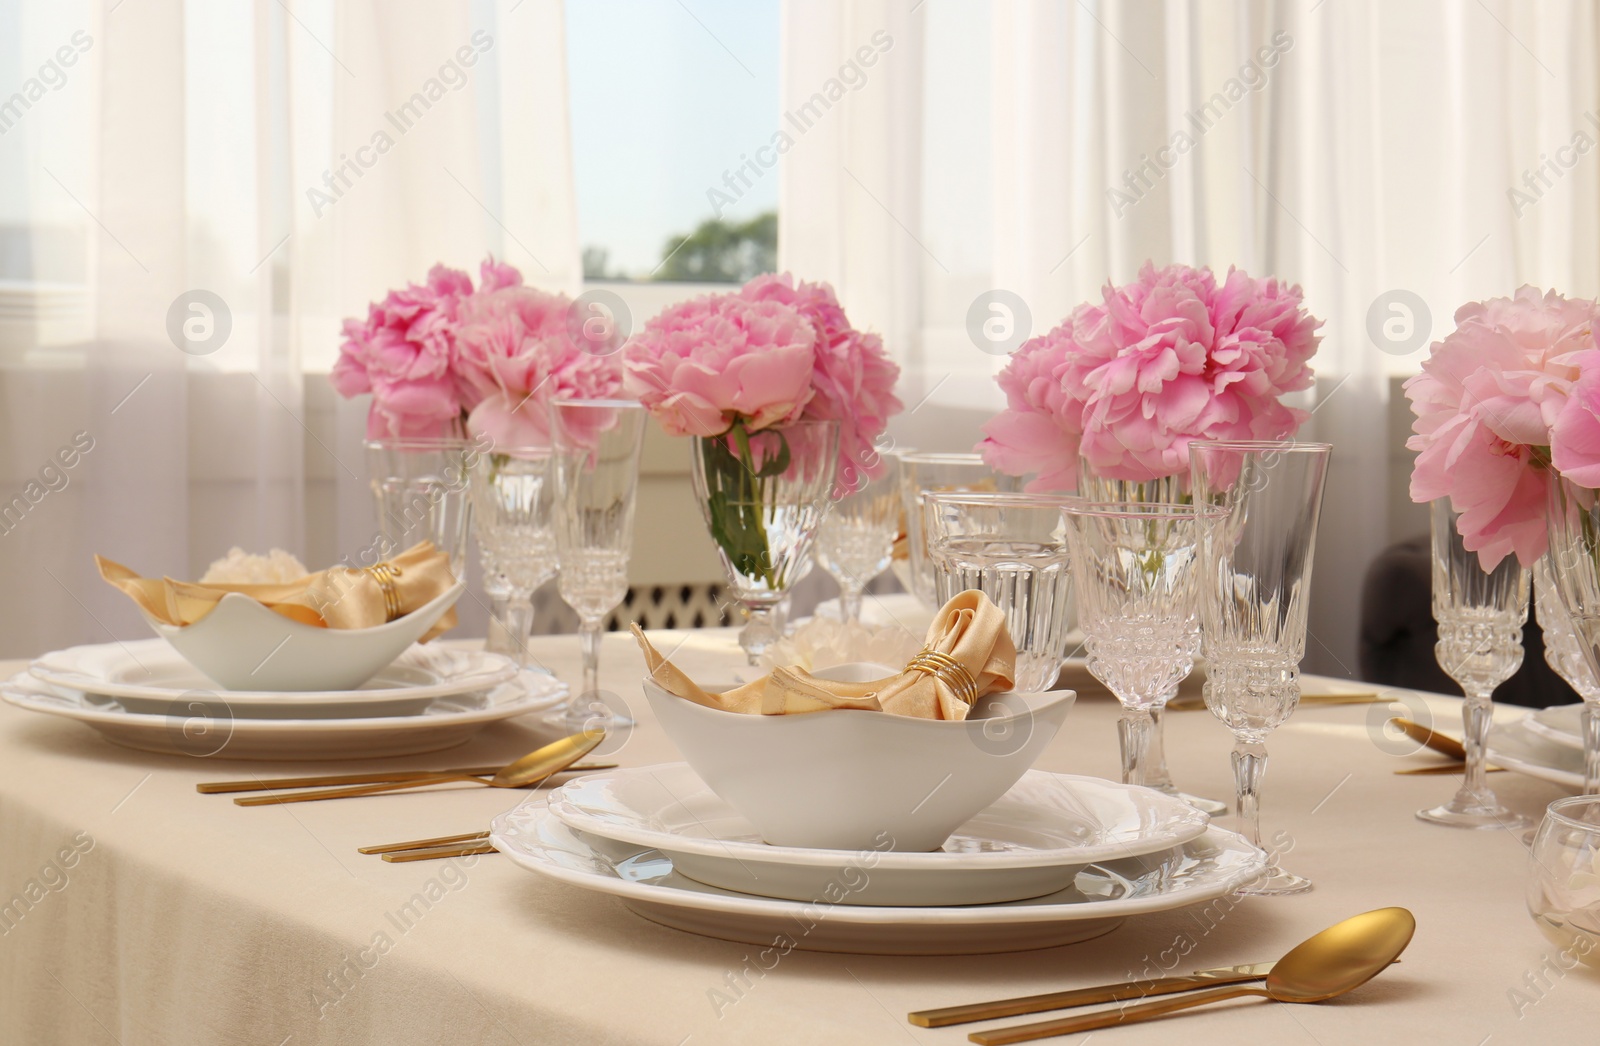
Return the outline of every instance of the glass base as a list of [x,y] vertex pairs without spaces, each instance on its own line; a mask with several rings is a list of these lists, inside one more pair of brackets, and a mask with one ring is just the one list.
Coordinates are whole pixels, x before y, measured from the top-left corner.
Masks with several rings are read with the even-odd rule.
[[591,729],[597,729],[610,732],[630,728],[636,725],[636,720],[623,711],[602,700],[592,698],[586,701],[580,697],[573,697],[564,704],[543,716],[540,721],[552,727],[574,733]]
[[1533,827],[1533,821],[1502,806],[1459,808],[1455,802],[1417,811],[1416,817],[1425,822],[1459,828],[1519,830]]
[[1272,867],[1261,877],[1237,889],[1237,894],[1255,896],[1271,896],[1286,895],[1304,892],[1312,889],[1313,883],[1308,879],[1286,872],[1279,868]]
[[1219,816],[1227,814],[1230,809],[1229,804],[1216,800],[1181,792],[1169,779],[1163,783],[1149,786],[1163,794],[1179,799],[1198,810],[1210,816]]

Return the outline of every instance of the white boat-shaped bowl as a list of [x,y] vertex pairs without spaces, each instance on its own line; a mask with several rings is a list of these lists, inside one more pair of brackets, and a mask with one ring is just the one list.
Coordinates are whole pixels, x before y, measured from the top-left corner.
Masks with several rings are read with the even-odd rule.
[[434,600],[394,621],[364,629],[336,629],[311,626],[282,616],[249,596],[229,592],[206,617],[188,626],[173,626],[144,615],[149,625],[187,661],[226,690],[293,692],[355,690],[392,662],[441,618],[463,593],[466,583],[458,581]]
[[[646,677],[643,689],[662,727],[700,778],[774,845],[849,850],[931,851],[938,848],[957,827],[994,802],[1022,777],[1061,728],[1075,700],[1076,692],[998,693],[981,698],[965,721],[935,721],[864,710],[832,710],[801,714],[766,716],[720,711],[673,696]],[[864,681],[892,675],[896,670],[874,665],[842,665],[815,673],[820,677]]]

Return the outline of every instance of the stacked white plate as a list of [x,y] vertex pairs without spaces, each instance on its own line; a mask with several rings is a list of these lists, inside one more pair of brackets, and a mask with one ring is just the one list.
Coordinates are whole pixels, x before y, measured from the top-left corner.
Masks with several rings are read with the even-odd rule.
[[1534,777],[1581,790],[1583,783],[1583,745],[1581,733],[1582,703],[1536,710],[1517,722],[1495,727],[1491,732],[1488,744],[1490,762]]
[[298,760],[400,756],[435,751],[460,744],[493,722],[555,706],[567,693],[566,685],[546,673],[519,669],[511,659],[493,653],[415,644],[358,690],[320,692],[223,691],[159,639],[68,648],[36,659],[26,671],[0,685],[0,697],[23,709],[82,721],[116,744],[162,753],[248,759]]
[[646,919],[699,934],[769,947],[877,954],[967,954],[1043,948],[1085,940],[1107,932],[1129,915],[1173,909],[1214,899],[1260,875],[1266,856],[1239,836],[1209,826],[1205,815],[1160,793],[1090,778],[1030,771],[1000,800],[958,829],[939,851],[924,853],[824,850],[766,845],[752,826],[711,792],[686,764],[678,763],[589,775],[496,818],[490,840],[522,867],[585,889],[616,895]]

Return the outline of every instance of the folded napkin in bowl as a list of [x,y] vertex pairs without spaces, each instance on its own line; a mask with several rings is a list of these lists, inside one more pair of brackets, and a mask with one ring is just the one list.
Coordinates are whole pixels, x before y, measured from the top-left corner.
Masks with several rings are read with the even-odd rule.
[[952,597],[938,613],[928,631],[924,648],[901,673],[862,683],[820,679],[800,667],[776,668],[769,675],[723,693],[710,692],[700,687],[654,648],[637,624],[632,627],[654,682],[672,695],[706,706],[732,712],[768,715],[805,713],[834,709],[874,710],[910,717],[940,720],[964,720],[976,699],[1011,688],[1017,654],[1002,611],[978,590],[969,590]]
[[[204,619],[230,592],[249,596],[286,618],[309,625],[337,629],[362,629],[385,624],[428,604],[455,584],[448,555],[426,540],[384,562],[365,569],[335,567],[281,584],[204,584],[142,577],[126,567],[97,555],[95,559],[103,579],[128,595],[152,621],[173,626],[187,626]],[[425,642],[458,623],[452,607],[420,639]]]

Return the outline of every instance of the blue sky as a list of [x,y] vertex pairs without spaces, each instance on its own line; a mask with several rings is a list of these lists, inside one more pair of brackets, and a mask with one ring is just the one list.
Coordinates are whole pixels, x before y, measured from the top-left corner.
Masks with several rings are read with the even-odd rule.
[[[608,247],[612,266],[643,276],[660,261],[664,241],[673,233],[685,233],[713,214],[706,190],[721,183],[724,171],[739,166],[741,155],[769,142],[779,120],[779,0],[572,0],[566,5],[572,133],[581,244]],[[723,215],[736,221],[777,206],[777,173],[773,170]]]

